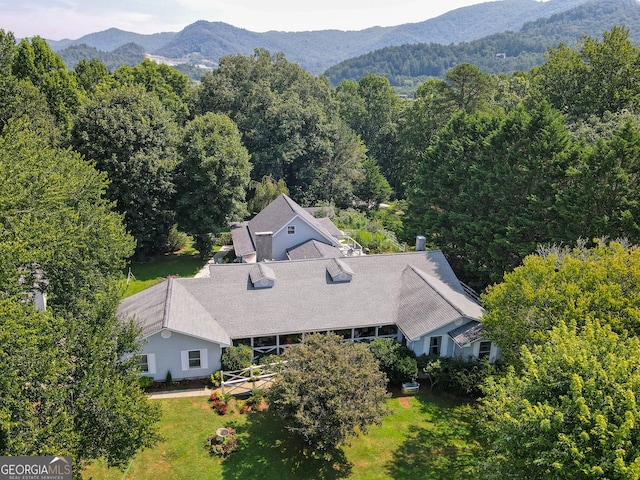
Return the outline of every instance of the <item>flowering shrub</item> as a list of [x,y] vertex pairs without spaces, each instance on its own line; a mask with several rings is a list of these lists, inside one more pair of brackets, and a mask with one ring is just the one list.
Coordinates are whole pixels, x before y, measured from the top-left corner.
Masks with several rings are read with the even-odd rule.
[[227,413],[229,400],[228,395],[221,395],[217,393],[211,393],[210,400],[212,404],[212,408],[217,411],[219,415],[224,415]]
[[238,449],[238,436],[232,428],[225,428],[228,432],[226,436],[221,437],[216,433],[210,435],[205,442],[205,448],[208,449],[210,455],[225,456]]

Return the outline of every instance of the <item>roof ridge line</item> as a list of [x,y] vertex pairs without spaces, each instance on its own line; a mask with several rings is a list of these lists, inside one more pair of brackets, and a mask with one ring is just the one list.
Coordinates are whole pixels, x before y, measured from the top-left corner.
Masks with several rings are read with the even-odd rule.
[[168,279],[165,300],[165,304],[163,314],[162,328],[167,328],[167,321],[169,317],[169,311],[171,302],[172,294],[173,278],[168,276],[167,281]]
[[[410,264],[406,266],[410,268],[421,278],[434,290],[438,293],[439,297],[445,301],[448,304],[463,317],[466,317],[466,314],[459,308],[448,299],[447,296],[443,295],[441,291],[435,286],[432,283],[427,277],[432,277],[428,274]],[[448,288],[450,288],[452,292],[457,293],[457,292],[443,282],[440,282]]]

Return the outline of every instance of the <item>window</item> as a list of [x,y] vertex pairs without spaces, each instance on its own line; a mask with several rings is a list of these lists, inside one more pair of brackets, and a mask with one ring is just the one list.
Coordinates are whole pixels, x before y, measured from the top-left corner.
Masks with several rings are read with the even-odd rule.
[[429,355],[440,356],[441,352],[442,336],[435,336],[430,338]]
[[376,332],[376,328],[374,327],[366,327],[362,328],[356,328],[354,337],[357,338],[375,337]]
[[397,336],[398,331],[397,326],[393,325],[386,325],[384,326],[378,327],[378,336]]
[[181,358],[182,370],[185,371],[192,369],[208,369],[208,353],[207,349],[201,349],[199,350],[189,350],[181,351]]
[[352,329],[342,329],[344,330],[339,330],[333,331],[333,333],[341,337],[345,340],[349,340],[352,339]]
[[279,345],[286,345],[297,344],[301,342],[302,338],[302,334],[297,333],[299,334],[280,335],[279,338]]
[[138,366],[139,366],[141,374],[142,373],[149,373],[149,369],[148,356],[145,354],[139,356]]
[[255,337],[253,341],[254,343],[254,347],[258,347],[275,346],[276,344],[276,336],[266,336],[264,337]]
[[193,351],[189,351],[188,354],[188,360],[189,368],[201,368],[201,361],[200,352],[199,350],[195,350]]
[[290,235],[294,235],[296,233],[295,229],[295,225],[289,225],[287,228],[287,233]]
[[480,342],[480,344],[478,356],[479,359],[488,358],[490,354],[491,350],[491,342],[489,341],[482,341],[484,342]]

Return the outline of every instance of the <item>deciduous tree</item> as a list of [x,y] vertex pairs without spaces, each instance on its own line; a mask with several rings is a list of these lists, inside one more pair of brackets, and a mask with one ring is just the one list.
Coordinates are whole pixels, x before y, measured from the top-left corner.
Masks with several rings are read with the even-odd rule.
[[481,424],[489,444],[486,454],[486,467],[483,478],[494,479],[578,479],[597,478],[636,479],[640,477],[640,410],[637,399],[640,394],[640,343],[635,335],[628,338],[614,334],[609,327],[588,320],[579,331],[561,322],[548,333],[545,343],[529,349],[524,346],[521,353],[522,371],[517,373],[512,369],[502,378],[490,379],[485,386],[482,407],[483,419]]
[[[106,175],[72,151],[50,146],[45,137],[25,123],[10,121],[0,137],[0,249],[3,253],[0,265],[0,425],[0,455],[71,455],[78,468],[92,459],[106,458],[110,465],[124,466],[140,448],[153,444],[159,412],[140,391],[134,357],[137,332],[129,325],[123,325],[115,315],[119,286],[125,261],[133,252],[134,242],[124,229],[121,215],[112,212],[112,204],[105,199]],[[47,310],[39,313],[30,300],[37,289],[47,293]]]
[[240,134],[234,123],[227,115],[209,113],[197,117],[186,125],[178,149],[180,160],[175,172],[176,196],[176,216],[180,228],[194,237],[196,247],[203,256],[209,255],[213,244],[213,236],[228,226],[232,220],[241,220],[246,212],[245,194],[249,181],[250,166],[248,153],[242,144]]
[[600,242],[591,249],[583,243],[572,249],[555,247],[540,248],[538,252],[525,258],[522,265],[505,275],[502,283],[492,286],[482,298],[486,311],[482,320],[485,334],[499,345],[507,362],[518,364],[521,345],[525,345],[531,350],[534,345],[545,342],[549,331],[561,321],[580,327],[588,320],[596,320],[608,325],[618,333],[628,332],[634,335],[640,335],[640,250],[635,247],[626,247],[616,241],[608,244]]
[[358,432],[366,432],[369,426],[381,421],[385,413],[384,404],[387,397],[385,376],[379,369],[376,361],[367,345],[358,343],[343,343],[341,338],[333,334],[324,335],[316,334],[306,337],[303,345],[287,347],[282,358],[284,362],[273,385],[268,391],[270,406],[282,417],[290,431],[302,438],[313,453],[328,452],[346,442]]
[[137,242],[137,251],[144,254],[158,252],[165,243],[169,230],[174,223],[173,198],[174,191],[173,172],[177,162],[176,146],[177,130],[172,116],[162,105],[159,99],[139,86],[125,86],[114,88],[106,87],[99,90],[93,98],[82,105],[72,131],[72,143],[75,149],[85,156],[87,160],[96,162],[98,169],[106,172],[110,181],[107,193],[109,198],[115,202],[117,210],[125,214],[125,224]]

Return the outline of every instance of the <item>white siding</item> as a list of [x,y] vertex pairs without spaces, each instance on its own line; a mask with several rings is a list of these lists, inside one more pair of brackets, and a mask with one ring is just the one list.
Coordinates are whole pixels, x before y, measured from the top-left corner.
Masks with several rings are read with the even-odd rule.
[[[299,245],[309,240],[314,239],[327,244],[331,238],[329,240],[306,222],[299,217],[296,217],[277,232],[274,232],[272,248],[273,256],[274,260],[287,260],[286,250]],[[295,234],[288,234],[288,226],[295,226]]]
[[[156,380],[163,381],[166,377],[167,371],[171,371],[172,377],[175,380],[190,378],[201,378],[206,377],[215,371],[221,368],[220,360],[222,350],[220,345],[178,333],[173,332],[169,338],[164,338],[158,333],[148,338],[140,353],[154,356],[155,372],[150,372],[146,375],[151,376]],[[201,350],[201,369],[183,369],[182,351]],[[151,361],[149,367],[151,371]]]

